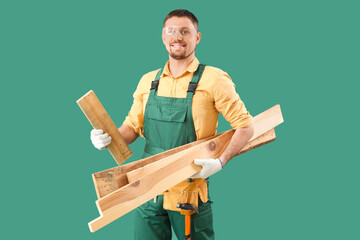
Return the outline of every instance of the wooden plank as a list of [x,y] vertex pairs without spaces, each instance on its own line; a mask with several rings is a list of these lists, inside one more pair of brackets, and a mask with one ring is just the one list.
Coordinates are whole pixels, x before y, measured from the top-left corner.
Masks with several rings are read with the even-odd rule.
[[[127,176],[127,173],[136,169],[140,168],[164,158],[195,145],[211,139],[220,135],[217,135],[213,136],[184,145],[164,152],[144,159],[109,169],[99,172],[93,174],[94,184],[97,191],[98,198],[101,198],[122,187],[129,183]],[[253,118],[253,122],[254,126],[256,126],[254,134],[250,141],[256,138],[263,133],[270,129],[275,127],[283,122],[283,119],[280,107],[280,105],[275,105],[275,106],[259,114]]]
[[[153,173],[158,169],[162,168],[169,164],[178,160],[177,158],[173,158],[174,155],[167,157],[155,162],[134,170],[127,173],[128,183],[132,183],[143,178],[148,175]],[[254,148],[253,146],[261,146],[261,143],[267,143],[267,140],[270,136],[270,140],[275,134],[274,128],[264,134],[253,140],[247,143],[241,151],[240,154],[244,153]],[[214,158],[220,157],[222,153],[216,154],[209,153],[208,151],[202,151],[204,152],[199,152],[193,153],[197,155],[193,159],[197,158],[201,159]],[[193,148],[188,149],[183,151],[183,152],[187,151],[191,151],[196,152]],[[229,131],[234,131],[233,129]],[[229,144],[227,143],[225,147]]]
[[213,136],[174,148],[156,155],[152,156],[133,162],[112,168],[92,174],[95,187],[98,199],[105,196],[129,183],[127,177],[127,173],[136,169],[140,168],[181,151],[182,151],[191,147],[197,145],[206,141],[214,138],[225,133],[220,133],[220,134]]
[[112,140],[110,144],[107,147],[117,163],[120,165],[133,154],[130,149],[125,142],[121,136],[117,128],[95,94],[92,90],[91,90],[78,100],[77,99],[77,103],[88,119],[93,127],[96,129],[103,129],[105,133],[107,133],[111,136]]
[[[270,129],[275,127],[283,122],[283,118],[281,112],[280,106],[277,105],[273,107],[254,117],[253,121],[254,131],[254,135],[249,142],[255,139]],[[154,170],[164,166],[172,161],[176,161],[175,159],[171,159],[171,155],[169,157],[132,171],[127,174],[128,182],[131,183],[140,179],[144,176],[153,172]],[[198,157],[201,158],[207,158],[205,157]]]
[[[187,178],[201,170],[201,167],[194,164],[193,163],[194,158],[197,158],[199,153],[207,152],[210,156],[216,156],[222,153],[225,149],[233,134],[233,131],[229,131],[225,134],[223,134],[218,137],[173,155],[178,161],[172,162],[139,180],[127,185],[108,195],[100,199],[96,203],[101,216],[89,223],[90,231],[94,232],[146,202]],[[252,141],[244,148],[244,152],[248,151],[262,145],[275,140],[275,133],[273,129]]]
[[[229,143],[234,131],[230,131],[216,138],[190,148],[175,154],[169,157],[177,160],[170,163],[139,180],[135,182],[131,183],[124,187],[98,200],[97,201],[100,211],[104,211],[113,206],[124,200],[120,197],[125,195],[123,195],[124,191],[118,191],[123,190],[128,186],[138,186],[138,189],[143,191],[137,191],[131,194],[138,196],[147,193],[151,188],[153,191],[153,184],[165,177],[165,175],[170,175],[175,172],[187,166],[192,164],[195,158],[209,158],[219,156],[225,149]],[[196,170],[199,171],[201,170],[201,166],[194,165]],[[170,182],[165,185],[173,185],[169,187],[169,188],[178,183]],[[190,176],[184,176],[179,180],[182,181]],[[130,193],[125,192],[126,198],[129,198]],[[168,189],[164,189],[159,194]]]
[[254,131],[254,135],[253,136],[249,141],[249,142],[266,132],[271,129],[274,128],[284,122],[283,117],[281,111],[280,105],[278,104],[263,112],[259,114],[253,118]]
[[243,147],[240,153],[241,154],[242,154],[249,151],[254,149],[271,142],[275,140],[276,138],[275,129],[271,129],[258,137],[257,138],[252,140],[245,145],[245,147]]
[[[143,204],[154,197],[153,195],[147,194],[147,196],[144,195],[140,198],[136,198],[132,195],[128,195],[127,201],[117,205],[103,212],[100,212],[100,215],[101,216],[88,223],[91,232],[94,232],[105,226],[115,220],[129,212],[129,209],[134,209]],[[197,171],[192,169],[192,165],[182,169],[174,174],[170,175],[166,178],[161,181],[163,182],[170,181],[176,178],[181,178],[185,175],[191,172],[196,173]],[[128,193],[132,193],[138,190],[138,188],[136,188],[136,184],[130,184],[124,187],[127,187]],[[159,190],[159,185],[155,187]],[[161,187],[162,183],[158,183]]]

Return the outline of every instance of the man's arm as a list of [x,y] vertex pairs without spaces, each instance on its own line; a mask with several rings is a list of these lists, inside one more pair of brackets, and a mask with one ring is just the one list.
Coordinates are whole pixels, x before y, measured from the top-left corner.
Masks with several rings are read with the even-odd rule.
[[244,128],[238,128],[236,129],[234,134],[231,139],[229,144],[225,150],[220,157],[221,162],[223,167],[227,164],[228,161],[235,157],[239,155],[242,148],[246,145],[253,135],[254,133],[254,129],[252,125],[251,126]]
[[135,141],[138,137],[139,135],[130,127],[126,125],[122,125],[122,126],[118,128],[119,131],[121,135],[125,141],[127,145],[129,145]]
[[235,86],[228,74],[222,71],[215,70],[217,69],[212,68],[216,81],[214,81],[214,86],[212,86],[212,94],[214,101],[214,105],[217,111],[222,114],[234,129],[236,129],[234,134],[228,146],[218,159],[195,159],[194,164],[202,166],[202,170],[191,177],[192,178],[206,178],[219,171],[225,166],[230,159],[238,155],[242,149],[252,137],[254,131],[251,125],[252,117],[246,109],[244,104],[235,90]]

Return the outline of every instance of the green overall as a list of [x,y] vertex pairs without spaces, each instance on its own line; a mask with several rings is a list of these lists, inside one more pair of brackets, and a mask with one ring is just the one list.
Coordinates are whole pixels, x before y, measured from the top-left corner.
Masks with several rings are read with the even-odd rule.
[[[162,68],[158,72],[155,79],[152,83],[149,98],[145,109],[144,120],[144,135],[146,139],[146,143],[143,157],[147,157],[188,143],[196,140],[196,134],[192,114],[192,98],[200,78],[205,67],[205,65],[200,64],[190,83],[186,98],[176,98],[157,96],[157,90],[162,72]],[[134,227],[135,235],[135,240],[170,240],[172,236],[171,226],[179,240],[185,239],[185,217],[176,211],[163,210],[163,195],[159,195],[156,202],[152,199],[135,210],[135,222]],[[199,214],[193,214],[191,218],[191,240],[207,240],[214,239],[213,222],[213,217],[210,200],[206,203],[202,203],[199,198]]]

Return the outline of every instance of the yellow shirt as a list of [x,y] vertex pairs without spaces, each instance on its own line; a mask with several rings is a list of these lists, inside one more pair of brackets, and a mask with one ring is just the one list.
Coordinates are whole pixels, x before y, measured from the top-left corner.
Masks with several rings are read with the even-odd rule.
[[[194,96],[193,94],[192,112],[197,139],[198,140],[215,135],[218,123],[218,114],[221,113],[234,129],[238,128],[247,127],[252,124],[252,117],[246,109],[244,104],[235,90],[235,86],[231,79],[226,72],[214,67],[206,66],[202,76],[198,83]],[[151,83],[155,78],[158,70],[155,70],[144,75],[141,79],[133,96],[134,100],[130,111],[123,124],[127,125],[135,130],[136,133],[143,137],[143,123],[146,104],[150,93]],[[169,68],[169,62],[166,63],[163,73],[160,78],[157,94],[164,97],[182,98],[186,98],[189,83],[192,79],[194,73],[199,65],[199,61],[196,57],[183,73],[176,78],[172,77]]]

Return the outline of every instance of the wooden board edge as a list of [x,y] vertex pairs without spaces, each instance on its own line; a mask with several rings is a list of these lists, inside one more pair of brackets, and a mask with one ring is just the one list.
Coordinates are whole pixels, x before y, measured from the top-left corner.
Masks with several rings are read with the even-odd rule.
[[92,174],[92,177],[95,189],[97,196],[98,199],[102,197],[101,196],[99,188],[97,184],[96,178],[94,174]]

